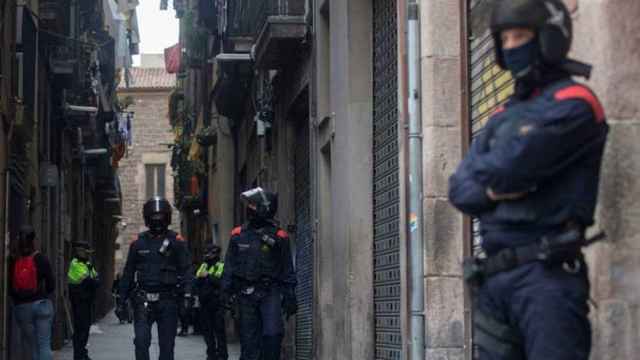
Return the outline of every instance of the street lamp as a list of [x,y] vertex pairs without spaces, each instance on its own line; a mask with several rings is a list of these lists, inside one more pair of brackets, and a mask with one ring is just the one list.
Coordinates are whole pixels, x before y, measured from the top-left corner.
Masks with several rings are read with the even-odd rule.
[[102,155],[107,154],[108,150],[105,148],[96,148],[92,149],[86,149],[83,151],[84,155]]
[[221,53],[217,55],[216,54],[215,60],[219,62],[225,62],[246,61],[253,61],[252,57],[250,53]]

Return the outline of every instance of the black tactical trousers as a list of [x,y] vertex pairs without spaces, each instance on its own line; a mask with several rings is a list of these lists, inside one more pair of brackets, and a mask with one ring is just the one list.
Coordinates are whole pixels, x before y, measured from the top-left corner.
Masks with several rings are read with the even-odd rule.
[[[492,276],[482,286],[476,295],[476,310],[490,318],[489,322],[481,322],[476,327],[475,340],[479,347],[479,360],[588,360],[591,346],[591,329],[588,317],[589,309],[588,305],[589,287],[586,265],[582,262],[575,272],[568,271],[562,266],[549,267],[539,262],[534,262]],[[511,329],[505,332],[508,338],[518,335],[520,345],[506,352],[505,347],[509,342],[496,335],[494,329],[505,326]],[[499,326],[490,326],[496,322]]]
[[240,360],[280,360],[280,354],[281,346],[284,330],[284,323],[282,317],[282,298],[279,290],[274,289],[265,291],[257,290],[249,295],[239,294],[239,315],[241,350],[241,356]]
[[203,303],[201,309],[201,316],[203,320],[204,329],[204,336],[207,346],[207,360],[227,360],[228,358],[227,346],[225,330],[224,310],[220,304],[216,302],[209,303]]
[[153,323],[157,323],[158,332],[159,356],[159,360],[174,360],[174,349],[178,318],[178,303],[176,298],[168,298],[153,302],[146,303],[139,299],[135,301],[134,320],[134,329],[135,335],[134,340],[136,360],[149,360],[149,348],[151,344],[151,331]]
[[85,360],[88,356],[87,345],[89,337],[90,328],[92,323],[92,313],[93,303],[92,299],[81,298],[81,297],[72,295],[71,298],[73,322],[73,338],[74,360]]

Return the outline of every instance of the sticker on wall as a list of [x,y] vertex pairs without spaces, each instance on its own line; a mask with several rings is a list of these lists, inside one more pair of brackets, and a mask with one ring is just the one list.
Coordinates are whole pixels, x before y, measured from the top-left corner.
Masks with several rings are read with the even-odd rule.
[[418,228],[418,219],[416,214],[415,213],[411,213],[409,219],[409,228],[411,233],[415,232]]

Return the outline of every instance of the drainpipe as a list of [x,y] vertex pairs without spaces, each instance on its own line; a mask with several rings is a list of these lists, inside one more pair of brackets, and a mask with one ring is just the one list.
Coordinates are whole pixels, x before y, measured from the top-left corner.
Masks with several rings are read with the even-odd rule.
[[419,7],[416,0],[409,0],[407,11],[407,46],[408,80],[409,154],[409,202],[408,237],[410,253],[410,272],[409,276],[410,286],[410,360],[423,360],[425,356],[425,326],[424,303],[424,276],[423,259],[424,255],[422,189],[423,185],[422,174],[422,131],[421,108],[421,65]]
[[[4,237],[2,246],[3,248],[3,276],[8,279],[9,243],[10,245],[9,230],[9,221],[10,189],[11,173],[8,167],[10,152],[7,151],[7,165],[5,172],[5,192],[4,196],[5,208],[3,218],[3,227]],[[0,354],[0,359],[7,359],[8,357],[8,322],[8,312],[9,308],[8,303],[8,281],[3,281],[2,288],[3,303],[2,301],[3,308],[2,310],[3,314],[2,329],[0,330],[2,334]],[[10,149],[7,145],[7,150]]]

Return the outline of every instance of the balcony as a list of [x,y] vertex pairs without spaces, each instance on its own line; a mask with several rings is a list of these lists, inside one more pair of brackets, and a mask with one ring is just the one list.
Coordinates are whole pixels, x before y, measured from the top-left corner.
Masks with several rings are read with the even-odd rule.
[[255,44],[254,55],[256,67],[266,69],[274,69],[283,65],[291,59],[291,54],[296,52],[307,33],[307,27],[305,19],[305,0],[267,0],[263,1],[239,0],[229,0],[228,7],[228,22],[227,35],[231,38],[251,38]]

